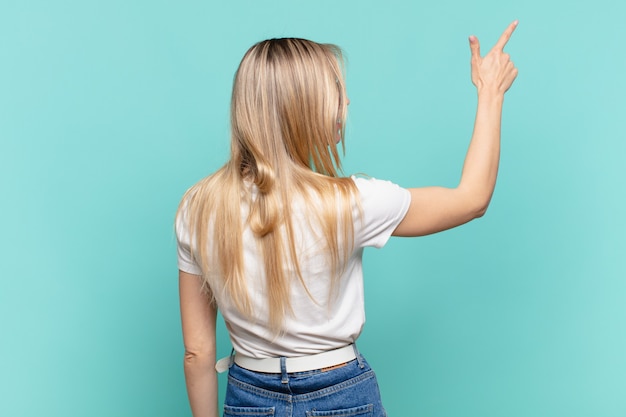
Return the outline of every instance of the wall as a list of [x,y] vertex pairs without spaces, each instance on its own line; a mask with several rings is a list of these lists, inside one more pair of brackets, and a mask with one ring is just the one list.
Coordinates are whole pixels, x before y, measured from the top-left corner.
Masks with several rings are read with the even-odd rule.
[[[347,51],[350,108],[345,173],[363,172],[407,186],[456,185],[472,126],[476,92],[470,83],[467,35],[477,34],[486,53],[512,19],[521,21],[507,49],[521,72],[505,102],[501,172],[491,207],[484,218],[443,234],[417,239],[393,239],[385,249],[366,252],[366,294],[368,321],[359,345],[377,371],[389,416],[625,416],[626,346],[624,178],[626,92],[625,7],[616,0],[427,2],[399,1],[187,1],[3,0],[0,6],[0,231],[0,416],[190,416],[184,386],[172,218],[183,190],[227,160],[228,106],[232,76],[243,53],[253,42],[270,37],[295,36],[339,44]],[[221,326],[219,349],[225,355],[231,348]]]

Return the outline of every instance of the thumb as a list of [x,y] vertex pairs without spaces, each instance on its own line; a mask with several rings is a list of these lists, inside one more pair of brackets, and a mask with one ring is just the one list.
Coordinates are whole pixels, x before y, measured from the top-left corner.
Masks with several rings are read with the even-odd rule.
[[480,45],[478,40],[476,36],[472,35],[469,38],[470,45],[471,55],[473,59],[476,59],[480,58]]

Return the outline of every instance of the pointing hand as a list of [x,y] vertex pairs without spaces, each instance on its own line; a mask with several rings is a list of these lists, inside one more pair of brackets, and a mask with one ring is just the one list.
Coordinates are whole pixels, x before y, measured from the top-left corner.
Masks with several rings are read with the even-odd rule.
[[480,54],[480,45],[478,39],[473,35],[469,37],[471,53],[471,78],[479,93],[482,91],[488,91],[495,93],[503,94],[510,88],[518,73],[518,71],[511,60],[509,55],[503,51],[504,48],[518,24],[517,20],[509,25],[493,48],[482,58]]

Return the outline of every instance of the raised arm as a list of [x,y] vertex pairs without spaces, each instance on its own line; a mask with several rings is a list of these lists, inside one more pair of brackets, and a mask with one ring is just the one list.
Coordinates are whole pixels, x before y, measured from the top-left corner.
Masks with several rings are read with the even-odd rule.
[[199,276],[179,271],[179,287],[182,324],[184,344],[185,348],[184,367],[187,390],[193,417],[218,417],[217,387],[217,377],[215,369],[216,355],[216,337],[215,333],[217,309],[206,293],[202,291],[201,280]]
[[517,26],[517,21],[513,21],[504,32],[494,47],[485,56],[481,58],[479,40],[474,36],[470,36],[471,62],[471,79],[477,89],[478,97],[477,110],[472,138],[467,152],[459,185],[455,188],[429,187],[409,189],[411,196],[411,204],[405,217],[393,233],[396,236],[420,236],[434,233],[460,225],[483,215],[487,210],[495,185],[499,163],[501,118],[504,95],[512,84],[517,75],[517,70],[503,49]]

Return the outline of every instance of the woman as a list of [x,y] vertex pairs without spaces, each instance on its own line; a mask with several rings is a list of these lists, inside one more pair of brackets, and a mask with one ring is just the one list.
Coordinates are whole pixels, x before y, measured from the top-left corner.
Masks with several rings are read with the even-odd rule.
[[198,183],[185,194],[177,214],[176,227],[178,241],[180,298],[185,354],[184,366],[191,409],[195,417],[217,416],[217,380],[215,370],[215,321],[218,307],[224,317],[235,353],[228,361],[229,379],[223,415],[364,416],[385,416],[375,376],[354,345],[364,322],[361,258],[364,246],[382,247],[390,236],[419,236],[438,232],[467,222],[484,214],[494,189],[499,159],[500,123],[504,95],[518,73],[503,48],[517,25],[517,20],[508,27],[496,45],[485,57],[481,57],[477,38],[470,37],[472,81],[478,90],[478,104],[474,130],[458,187],[451,189],[436,187],[404,189],[387,181],[339,176],[340,163],[337,146],[343,142],[347,103],[339,48],[300,39],[275,39],[257,43],[246,53],[235,75],[231,108],[231,159],[221,169]]

